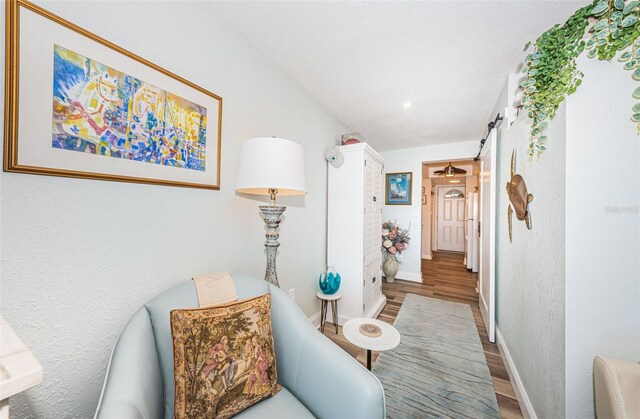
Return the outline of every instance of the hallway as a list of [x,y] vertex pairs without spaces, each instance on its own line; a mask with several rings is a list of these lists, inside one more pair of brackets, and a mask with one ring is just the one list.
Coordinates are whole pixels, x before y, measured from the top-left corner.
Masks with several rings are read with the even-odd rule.
[[478,274],[469,271],[463,263],[464,257],[462,253],[439,251],[434,251],[432,260],[422,259],[422,280],[427,290],[431,292],[428,296],[456,302],[468,303],[477,306],[478,302],[478,295],[475,290]]
[[[407,293],[409,293],[461,303],[470,304],[493,381],[502,418],[523,418],[522,414],[503,361],[496,344],[489,342],[483,325],[478,306],[478,296],[475,291],[477,273],[469,272],[463,264],[463,254],[452,252],[433,252],[433,260],[422,260],[422,283],[398,280],[393,283],[383,282],[383,292],[387,298],[387,304],[377,318],[388,323],[393,324]],[[325,328],[325,335],[364,365],[366,365],[366,351],[359,348],[349,342],[344,338],[341,326],[337,335],[332,325],[328,324]],[[374,364],[378,354],[373,352],[372,359]]]

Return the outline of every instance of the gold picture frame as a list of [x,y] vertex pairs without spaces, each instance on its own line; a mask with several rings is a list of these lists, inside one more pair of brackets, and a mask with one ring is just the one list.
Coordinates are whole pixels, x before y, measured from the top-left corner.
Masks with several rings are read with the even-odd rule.
[[[6,6],[5,113],[3,170],[9,172],[198,188],[220,190],[222,98],[211,92],[125,49],[26,0],[7,0]],[[120,106],[123,100],[134,102],[134,95],[140,93],[132,87],[125,92],[129,96],[122,100],[120,86],[124,84],[123,78],[134,80],[136,87],[148,88],[163,95],[163,103],[159,96],[148,99],[155,108],[146,107],[144,116],[152,121],[138,122],[138,130],[144,133],[153,131],[154,138],[131,134],[130,124],[125,130],[121,121],[130,122],[134,111],[112,113],[101,119],[111,131],[110,143],[100,138],[100,144],[91,143],[105,130],[92,132],[93,137],[82,137],[87,130],[80,130],[77,139],[57,126],[55,101],[47,116],[43,104],[47,94],[50,105],[56,86],[55,71],[45,74],[47,69],[40,70],[33,62],[49,62],[43,56],[37,57],[30,47],[36,42],[49,47],[51,69],[55,69],[59,51],[75,59],[83,59],[100,69],[105,68],[123,77],[112,78],[112,101]],[[113,64],[59,44],[60,38],[74,45],[91,45],[84,48],[104,57],[112,57]],[[93,108],[83,108],[80,118],[75,112],[73,121],[91,122]],[[41,88],[35,94],[29,91],[34,70],[43,72],[35,75]],[[21,63],[30,71],[30,82],[21,85]],[[153,116],[160,111],[160,107],[173,119],[154,120]],[[39,103],[38,112],[31,106],[20,109],[22,101]],[[19,117],[29,109],[29,124],[25,124]],[[44,80],[53,80],[47,92],[43,92]],[[92,83],[92,88],[100,94],[104,85]],[[38,132],[42,135],[21,135],[20,130]],[[71,121],[69,108],[63,108],[66,121]],[[25,26],[28,37],[21,37],[21,24]],[[106,73],[99,76],[101,82],[109,77]],[[27,90],[24,98],[20,98],[20,89]],[[90,69],[85,71],[93,77],[99,77]],[[172,110],[181,111],[175,119]],[[20,48],[23,43],[27,44],[22,54]],[[64,141],[56,143],[56,134]],[[56,158],[50,160],[44,157],[50,154]],[[200,125],[192,124],[197,119]],[[44,135],[48,127],[48,137]],[[62,134],[54,132],[58,128]]]
[[412,172],[397,172],[393,173],[387,173],[385,176],[385,205],[412,205]]

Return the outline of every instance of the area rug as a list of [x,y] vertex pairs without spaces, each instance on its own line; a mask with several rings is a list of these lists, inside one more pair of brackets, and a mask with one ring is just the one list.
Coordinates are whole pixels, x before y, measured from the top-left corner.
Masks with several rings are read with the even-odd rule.
[[470,305],[407,294],[394,323],[401,336],[401,344],[393,350],[381,353],[372,371],[382,383],[386,395],[387,418],[501,418],[494,388]]

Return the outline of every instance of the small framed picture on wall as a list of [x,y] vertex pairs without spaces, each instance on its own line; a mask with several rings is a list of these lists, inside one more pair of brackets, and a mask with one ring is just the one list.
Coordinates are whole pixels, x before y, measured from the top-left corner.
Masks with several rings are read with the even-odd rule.
[[412,172],[400,172],[398,173],[387,173],[386,176],[385,188],[386,194],[385,205],[411,205],[412,199],[411,195],[412,191]]

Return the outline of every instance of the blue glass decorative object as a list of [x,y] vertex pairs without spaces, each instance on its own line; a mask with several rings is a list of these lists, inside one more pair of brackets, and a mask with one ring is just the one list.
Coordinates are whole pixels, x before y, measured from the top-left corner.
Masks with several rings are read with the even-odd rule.
[[335,294],[338,290],[340,286],[341,278],[340,274],[336,272],[330,266],[326,271],[321,274],[319,278],[319,284],[321,291],[325,294],[330,295]]

